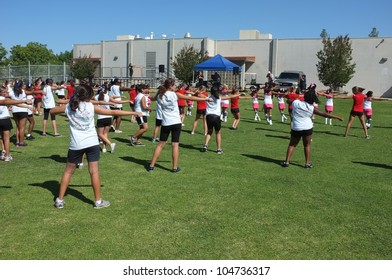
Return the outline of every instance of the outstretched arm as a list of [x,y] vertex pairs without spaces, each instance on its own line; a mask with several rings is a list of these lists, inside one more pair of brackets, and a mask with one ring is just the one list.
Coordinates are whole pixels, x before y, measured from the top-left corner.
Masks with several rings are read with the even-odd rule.
[[314,108],[314,114],[325,117],[330,118],[337,119],[341,121],[343,121],[343,118],[339,116],[331,114],[321,111],[316,108]]
[[94,112],[97,114],[103,115],[120,116],[126,116],[135,115],[140,117],[142,116],[142,112],[136,112],[121,110],[111,110],[105,109],[99,106],[94,106]]

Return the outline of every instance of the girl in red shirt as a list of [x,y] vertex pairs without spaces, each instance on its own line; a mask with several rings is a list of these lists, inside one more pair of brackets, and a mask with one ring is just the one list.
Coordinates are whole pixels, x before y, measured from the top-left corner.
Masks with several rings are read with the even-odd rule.
[[338,96],[335,98],[341,98],[345,99],[352,98],[353,100],[353,104],[352,108],[347,125],[346,124],[345,135],[343,136],[347,137],[348,133],[353,121],[356,116],[358,117],[360,121],[364,131],[366,140],[370,138],[369,137],[367,129],[365,122],[364,115],[363,111],[364,101],[366,97],[364,93],[363,95],[364,88],[354,86],[352,89],[353,96],[343,96],[345,97]]
[[[205,116],[206,114],[206,109],[207,105],[206,101],[197,101],[197,110],[195,118],[192,129],[191,134],[194,134],[196,128],[199,121],[201,117],[203,117],[204,131],[204,135],[208,134],[207,133],[207,125]],[[208,95],[206,92],[206,87],[204,86],[200,86],[200,87],[196,92],[194,95],[194,96],[203,97],[208,97]]]

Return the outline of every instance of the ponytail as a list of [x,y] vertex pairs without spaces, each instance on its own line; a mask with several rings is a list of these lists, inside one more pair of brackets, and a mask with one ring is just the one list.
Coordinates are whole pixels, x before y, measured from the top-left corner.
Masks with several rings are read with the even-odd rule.
[[69,103],[71,110],[76,111],[79,107],[80,102],[92,100],[91,99],[94,93],[93,89],[88,85],[86,84],[82,84],[75,89],[75,93],[73,94]]

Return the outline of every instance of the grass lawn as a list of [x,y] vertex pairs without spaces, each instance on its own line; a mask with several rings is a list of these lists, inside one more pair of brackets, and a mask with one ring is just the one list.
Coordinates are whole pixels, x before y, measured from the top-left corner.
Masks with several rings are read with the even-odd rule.
[[296,150],[289,168],[282,168],[279,163],[284,159],[289,139],[290,125],[281,122],[276,103],[274,108],[273,125],[254,121],[250,100],[240,100],[242,118],[237,131],[229,130],[233,118],[222,124],[223,156],[215,153],[215,136],[211,140],[208,153],[200,153],[204,138],[201,121],[194,136],[189,133],[195,116],[186,118],[181,136],[180,153],[180,174],[171,173],[171,146],[166,146],[153,173],[147,173],[144,168],[151,158],[156,144],[150,142],[155,121],[154,112],[149,118],[150,129],[145,135],[145,147],[133,147],[129,145],[129,137],[138,127],[128,119],[123,120],[121,127],[123,133],[110,135],[117,146],[114,154],[101,154],[100,165],[103,197],[113,204],[108,208],[99,210],[93,209],[93,195],[87,168],[76,170],[65,198],[65,209],[55,209],[53,203],[65,165],[69,139],[67,122],[64,116],[57,116],[59,130],[63,137],[40,136],[42,117],[36,117],[35,140],[28,142],[28,147],[22,148],[11,147],[13,162],[0,162],[0,260],[66,260],[70,259],[139,260],[204,260],[215,259],[326,260],[387,260],[392,259],[392,170],[391,131],[392,125],[391,102],[373,101],[373,124],[369,132],[371,139],[366,141],[358,119],[355,120],[347,138],[343,136],[352,100],[335,100],[335,113],[344,116],[345,122],[334,121],[332,126],[325,125],[323,118],[316,116],[312,149],[313,169],[305,169],[302,143]]

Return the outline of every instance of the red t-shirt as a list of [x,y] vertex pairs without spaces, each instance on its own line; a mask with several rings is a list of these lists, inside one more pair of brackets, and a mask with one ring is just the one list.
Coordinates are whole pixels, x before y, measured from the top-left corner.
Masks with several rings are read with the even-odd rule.
[[232,98],[231,99],[231,109],[238,109],[239,107],[239,96]]
[[[299,99],[300,95],[296,93],[290,93],[286,95],[287,100],[289,101],[293,101]],[[289,109],[292,109],[292,102],[290,102],[289,105]]]
[[133,104],[134,104],[134,101],[136,97],[137,93],[136,94],[136,89],[133,89],[129,91],[130,99],[130,103]]
[[352,111],[357,112],[363,112],[363,109],[364,101],[366,97],[367,96],[361,93],[356,93],[358,94],[353,94],[353,98],[354,102],[352,109]]
[[68,94],[67,98],[70,99],[72,96],[74,92],[75,87],[74,89],[74,87],[70,85],[66,85],[66,87]]
[[[35,96],[33,97],[37,98],[41,98],[42,100],[42,93],[37,93],[33,95]],[[37,91],[41,90],[40,87],[36,86],[34,86],[34,90]]]
[[[183,107],[187,106],[186,105],[186,101],[183,99],[178,99],[178,106]],[[185,95],[187,91],[188,90],[183,89],[179,89],[177,92],[180,94]]]
[[[205,110],[207,108],[207,104],[206,101],[197,101],[197,110]],[[205,92],[200,92],[199,97],[208,97],[208,94]]]

